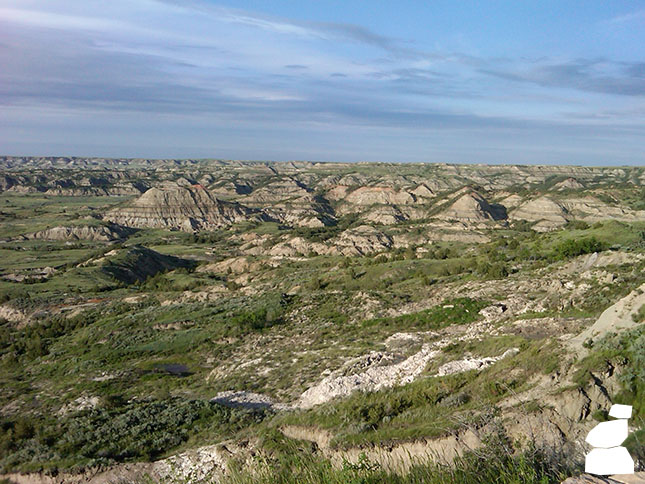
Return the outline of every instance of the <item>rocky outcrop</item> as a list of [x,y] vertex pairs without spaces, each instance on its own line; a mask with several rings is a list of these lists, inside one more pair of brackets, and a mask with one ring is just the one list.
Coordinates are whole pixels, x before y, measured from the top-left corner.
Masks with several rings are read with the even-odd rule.
[[570,177],[554,185],[552,189],[558,191],[583,189],[585,186],[572,177]]
[[[285,237],[282,241],[276,244],[268,250],[268,254],[272,256],[283,257],[306,256],[313,253],[318,255],[334,253],[332,249],[325,244],[308,241],[302,237]],[[252,253],[257,255],[267,253],[267,250],[257,246],[247,253]]]
[[277,411],[293,409],[290,405],[278,402],[267,396],[253,392],[241,391],[224,391],[219,393],[211,400],[223,406],[235,407],[258,410],[262,410],[267,409]]
[[222,261],[199,266],[196,270],[196,272],[202,272],[226,274],[228,273],[239,274],[258,271],[262,267],[262,263],[251,259],[247,257],[233,257]]
[[638,324],[632,317],[645,303],[645,283],[604,311],[593,325],[575,337],[568,341],[568,346],[580,356],[584,356],[588,350],[584,347],[584,343],[589,340],[596,341],[611,332],[617,332],[633,328]]
[[[237,180],[224,180],[216,183],[212,186],[209,186],[209,190],[214,196],[227,198],[250,194],[252,190],[252,186],[246,182]],[[213,182],[213,177],[210,175],[206,175],[199,180],[200,183],[204,185],[208,185]]]
[[517,207],[522,204],[523,198],[516,194],[512,194],[507,196],[501,200],[500,204],[504,206],[508,209],[512,209]]
[[393,225],[409,219],[406,213],[405,213],[397,207],[384,205],[382,206],[377,206],[362,216],[363,220],[377,224],[388,225]]
[[359,358],[350,361],[340,370],[326,377],[319,383],[306,390],[301,396],[296,405],[301,408],[309,408],[331,400],[335,398],[347,396],[356,391],[371,391],[411,382],[423,371],[431,358],[440,352],[429,345],[425,345],[420,351],[399,363],[392,364],[391,355],[379,352],[374,352]]
[[498,361],[507,357],[515,355],[519,352],[519,348],[511,348],[498,357],[494,357],[474,358],[470,356],[460,360],[451,361],[441,366],[437,371],[437,376],[444,376],[456,373],[459,373],[472,370],[480,370],[484,369]]
[[325,197],[332,201],[338,201],[343,200],[351,189],[351,187],[343,185],[337,185],[332,188],[326,192]]
[[3,176],[0,176],[0,192],[6,191],[15,186],[19,183],[19,182],[20,181],[13,177],[5,175],[1,175]]
[[511,220],[523,220],[533,222],[538,222],[533,230],[544,232],[557,229],[568,222],[569,215],[567,210],[560,204],[548,197],[541,197],[536,199],[530,200],[522,204],[510,213]]
[[436,193],[429,187],[424,183],[422,183],[412,190],[411,189],[410,193],[419,198],[424,199],[422,198],[430,199],[435,197]]
[[596,252],[578,257],[565,264],[562,268],[562,272],[569,274],[581,274],[584,279],[588,276],[593,275],[592,270],[609,266],[618,266],[626,264],[635,265],[645,259],[645,254],[616,251],[605,251],[600,253]]
[[387,250],[393,246],[393,239],[388,235],[371,226],[365,225],[347,230],[341,233],[339,237],[332,239],[332,245],[343,255],[362,255],[381,252]]
[[480,194],[474,190],[470,190],[463,194],[446,209],[436,216],[438,218],[448,220],[456,220],[474,223],[482,222],[502,220],[506,219],[506,209],[500,205],[492,205]]
[[303,184],[291,178],[279,179],[252,191],[249,195],[244,198],[244,203],[248,205],[258,204],[263,206],[269,203],[274,203],[291,199],[296,199],[308,195],[311,191]]
[[344,197],[345,202],[356,205],[370,205],[375,204],[398,205],[413,204],[418,200],[412,193],[401,190],[397,190],[391,187],[383,186],[368,186],[359,188]]
[[7,189],[6,191],[12,193],[24,194],[27,193],[35,193],[39,192],[38,188],[33,186],[23,185],[14,185]]
[[[312,242],[300,237],[287,237],[282,241],[276,244],[268,250],[268,254],[274,256],[305,256],[312,253],[320,255],[335,255],[354,256],[372,254],[387,251],[394,246],[393,238],[372,226],[363,225],[344,231],[339,236],[324,242]],[[253,251],[246,251],[251,254],[267,253],[267,250]]]
[[295,199],[276,203],[268,207],[264,208],[264,212],[270,217],[287,225],[313,228],[334,225],[336,221],[334,212],[327,201],[321,197],[308,193]]
[[236,444],[229,442],[220,444],[202,447],[184,452],[153,463],[150,475],[155,477],[161,482],[176,484],[183,483],[206,484],[220,482],[227,471],[229,459],[248,453],[248,449],[241,448]]
[[[314,228],[332,225],[336,223],[334,211],[324,197],[316,194],[303,183],[288,176],[287,178],[274,180],[237,199],[245,205],[259,209],[271,218],[287,225]],[[238,192],[240,187],[236,186]]]
[[111,225],[88,226],[60,226],[50,228],[23,236],[28,239],[41,240],[64,241],[77,241],[81,240],[98,241],[113,241],[125,238],[131,231],[118,225],[110,224]]
[[28,321],[29,317],[23,310],[14,307],[9,304],[5,303],[5,304],[0,305],[0,320],[4,320],[8,322],[13,323],[19,327]]
[[140,195],[142,191],[140,188],[134,185],[124,186],[111,186],[107,187],[83,186],[61,187],[50,188],[45,192],[47,195],[58,196],[69,196],[73,197],[88,196],[106,196],[123,197],[127,196]]
[[234,442],[226,442],[218,444],[206,446],[193,449],[153,462],[130,463],[116,465],[107,469],[100,467],[91,468],[82,473],[75,474],[69,473],[62,473],[55,475],[48,475],[43,473],[23,474],[10,474],[0,475],[0,479],[6,479],[9,483],[22,484],[106,484],[144,482],[174,484],[192,483],[197,484],[209,484],[219,482],[227,472],[227,464],[230,459],[235,458],[246,460],[249,456],[249,450],[248,445],[242,447]]
[[144,228],[160,228],[190,231],[216,229],[246,220],[267,218],[259,212],[236,203],[223,201],[214,197],[201,185],[186,187],[178,187],[166,189],[152,188],[132,203],[118,207],[105,214],[104,219],[127,227]]
[[569,198],[562,200],[561,204],[573,217],[590,222],[604,220],[637,221],[645,220],[645,210],[638,211],[605,203],[596,198],[591,196],[577,198]]

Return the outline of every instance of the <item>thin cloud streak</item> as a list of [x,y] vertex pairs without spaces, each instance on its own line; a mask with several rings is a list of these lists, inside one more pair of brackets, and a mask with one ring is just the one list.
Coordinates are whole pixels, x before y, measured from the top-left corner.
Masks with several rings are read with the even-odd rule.
[[641,9],[622,15],[616,16],[610,19],[609,23],[616,25],[619,25],[627,23],[636,22],[645,22],[645,9]]
[[[507,131],[553,133],[565,129],[575,132],[584,127],[605,127],[616,136],[633,136],[645,119],[643,110],[628,108],[645,96],[645,62],[628,62],[600,57],[578,58],[559,57],[523,58],[508,56],[487,57],[469,52],[408,48],[408,41],[350,23],[305,21],[276,17],[197,2],[176,2],[152,0],[115,0],[108,5],[76,1],[29,2],[0,8],[0,109],[57,109],[89,114],[98,111],[115,118],[125,113],[133,131],[153,115],[176,117],[178,142],[188,139],[179,119],[189,115],[222,126],[228,123],[243,131],[249,126],[271,132],[279,127],[287,139],[294,123],[310,128],[312,147],[319,131],[334,131],[343,138],[345,126],[355,130],[394,130],[401,138],[403,129],[422,137],[436,132],[489,131],[491,138],[507,143]],[[0,133],[0,147],[12,140]],[[270,139],[258,135],[258,145]]]
[[156,0],[163,4],[170,4],[181,8],[190,9],[207,14],[218,21],[222,21],[250,26],[275,33],[334,41],[351,41],[382,49],[396,55],[421,58],[443,57],[435,54],[426,53],[405,47],[399,40],[376,33],[362,26],[348,23],[326,22],[306,22],[261,15],[212,5],[202,1],[188,1],[180,3],[168,0]]
[[522,69],[495,70],[488,67],[479,71],[485,74],[513,81],[534,83],[546,87],[556,87],[624,96],[645,96],[645,64],[641,62],[631,63],[620,63],[599,59],[577,59],[565,62],[557,63],[540,62],[533,66],[529,65]]

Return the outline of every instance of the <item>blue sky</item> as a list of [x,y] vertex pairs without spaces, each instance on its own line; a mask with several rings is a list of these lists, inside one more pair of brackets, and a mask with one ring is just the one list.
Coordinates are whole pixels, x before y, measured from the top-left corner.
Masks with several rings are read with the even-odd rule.
[[566,163],[604,165],[645,163],[645,2],[627,1],[335,1],[75,0],[0,0],[0,154],[138,157],[200,157],[278,160],[478,162],[486,163]]

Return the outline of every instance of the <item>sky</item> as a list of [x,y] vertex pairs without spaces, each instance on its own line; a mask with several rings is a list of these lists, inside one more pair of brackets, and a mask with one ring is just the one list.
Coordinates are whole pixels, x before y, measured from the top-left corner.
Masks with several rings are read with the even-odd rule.
[[279,160],[616,165],[645,165],[645,1],[597,0],[474,1],[242,0],[0,0],[0,154],[23,155]]

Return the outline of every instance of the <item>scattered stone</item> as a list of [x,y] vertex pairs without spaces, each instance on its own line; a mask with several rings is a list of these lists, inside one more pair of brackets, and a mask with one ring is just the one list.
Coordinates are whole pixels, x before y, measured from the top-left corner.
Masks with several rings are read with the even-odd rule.
[[457,360],[449,362],[441,366],[437,371],[436,376],[444,376],[456,373],[459,373],[472,370],[481,370],[491,365],[500,360],[510,356],[513,356],[519,352],[519,348],[511,348],[503,353],[501,356],[495,357],[473,358],[469,357],[461,360]]
[[95,408],[100,402],[100,398],[97,396],[81,396],[69,403],[60,408],[58,412],[59,415],[64,416],[70,413]]
[[[366,360],[365,357],[352,360],[346,364],[344,368],[326,377],[318,384],[311,387],[302,394],[296,405],[301,408],[309,408],[326,402],[338,397],[346,396],[356,391],[375,391],[383,388],[410,383],[423,372],[430,359],[439,354],[439,350],[433,349],[433,345],[425,344],[419,352],[399,363],[382,366],[378,364],[389,356],[381,354],[370,354]],[[345,374],[348,367],[364,370],[359,373]]]
[[243,391],[225,391],[223,392],[219,392],[212,401],[222,405],[233,407],[238,407],[250,409],[286,410],[291,409],[291,406],[280,402],[276,402],[270,397],[256,393]]
[[500,303],[485,307],[478,312],[488,321],[493,320],[504,313],[507,309],[507,305]]

